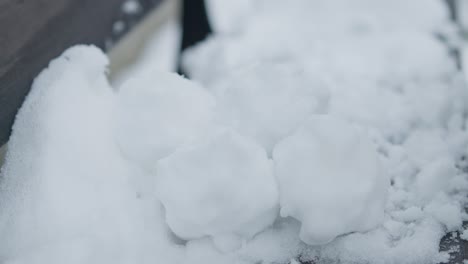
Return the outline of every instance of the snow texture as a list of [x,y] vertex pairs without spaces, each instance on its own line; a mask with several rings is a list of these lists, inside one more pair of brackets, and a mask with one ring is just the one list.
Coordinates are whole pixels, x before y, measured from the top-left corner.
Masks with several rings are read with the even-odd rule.
[[15,121],[4,165],[0,173],[0,233],[0,263],[168,263],[243,264],[266,263],[435,263],[448,260],[448,252],[439,252],[439,241],[446,232],[463,230],[462,224],[468,217],[464,210],[468,201],[468,155],[467,110],[468,90],[465,76],[459,71],[445,44],[437,39],[455,31],[443,2],[438,0],[314,0],[248,0],[209,5],[218,32],[183,55],[184,64],[192,80],[159,71],[149,64],[114,90],[106,79],[107,58],[96,47],[80,46],[69,49],[38,76]]
[[120,155],[116,143],[112,140],[111,115],[115,96],[107,82],[105,73],[108,60],[96,47],[78,46],[66,51],[60,58],[53,60],[34,82],[32,90],[18,114],[10,141],[6,161],[1,173],[0,235],[5,243],[0,245],[0,263],[150,263],[157,255],[164,256],[172,250],[169,244],[165,247],[165,228],[161,223],[158,203],[138,200],[134,190],[129,186],[130,177],[135,173]]
[[[277,142],[294,131],[310,114],[326,112],[328,104],[328,88],[325,82],[316,76],[312,76],[292,65],[284,65],[256,65],[226,77],[226,79],[218,83],[216,92],[218,101],[216,113],[220,124],[231,127],[246,136],[251,137],[260,143],[270,154]],[[271,78],[272,74],[278,78]]]
[[166,220],[171,229],[180,237],[186,239],[200,238],[204,236],[212,237],[217,247],[224,251],[231,251],[240,247],[243,240],[252,238],[256,234],[272,224],[277,215],[278,193],[276,182],[273,175],[273,166],[272,161],[268,159],[265,150],[252,140],[242,137],[235,132],[222,130],[194,145],[179,149],[173,154],[159,161],[157,168],[157,193],[166,210]]
[[291,136],[280,142],[275,148],[273,155],[275,163],[275,174],[278,179],[281,201],[281,217],[291,216],[299,220],[302,224],[300,236],[303,241],[312,245],[326,244],[338,236],[356,231],[363,232],[368,231],[381,224],[384,218],[384,209],[389,181],[383,169],[376,149],[369,137],[362,131],[347,122],[325,116],[319,116],[307,120],[300,129]]
[[174,73],[159,72],[155,71],[150,74],[142,74],[126,81],[121,87],[117,97],[115,116],[115,125],[116,137],[123,154],[131,160],[143,166],[147,171],[154,168],[157,160],[170,154],[179,146],[195,139],[210,129],[214,114],[215,100],[213,96],[197,84],[189,81]]

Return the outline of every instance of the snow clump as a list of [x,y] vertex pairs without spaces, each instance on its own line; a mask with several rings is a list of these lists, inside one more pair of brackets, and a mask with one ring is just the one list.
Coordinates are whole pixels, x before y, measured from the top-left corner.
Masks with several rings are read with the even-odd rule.
[[310,119],[298,130],[291,136],[280,142],[274,150],[275,174],[279,182],[281,206],[281,217],[291,216],[299,220],[302,225],[300,236],[303,241],[311,245],[318,245],[330,242],[337,236],[357,231],[362,232],[371,230],[383,222],[384,214],[384,209],[389,180],[383,168],[373,142],[367,137],[363,130],[357,128],[348,122],[326,116],[318,116]]
[[273,173],[273,163],[267,156],[265,150],[252,140],[241,136],[231,130],[222,130],[202,141],[190,146],[180,148],[174,153],[158,162],[156,173],[157,177],[156,183],[158,196],[166,210],[166,220],[171,229],[175,234],[184,239],[194,239],[206,236],[212,237],[217,247],[222,250],[229,251],[240,247],[243,241],[252,237],[273,223],[277,214],[278,192]]

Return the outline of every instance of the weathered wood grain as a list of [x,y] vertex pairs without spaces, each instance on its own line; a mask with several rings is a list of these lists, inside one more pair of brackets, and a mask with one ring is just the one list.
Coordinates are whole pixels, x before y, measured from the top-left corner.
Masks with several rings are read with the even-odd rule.
[[[140,12],[128,15],[122,12],[122,4],[127,0],[0,0],[0,146],[7,141],[17,111],[21,105],[30,88],[33,79],[42,69],[46,67],[49,61],[59,55],[67,48],[75,44],[94,44],[103,49],[111,43],[121,37],[132,25],[136,24],[145,13],[158,6],[162,0],[139,0],[142,8]],[[126,23],[126,29],[113,34],[113,24],[120,19]]]

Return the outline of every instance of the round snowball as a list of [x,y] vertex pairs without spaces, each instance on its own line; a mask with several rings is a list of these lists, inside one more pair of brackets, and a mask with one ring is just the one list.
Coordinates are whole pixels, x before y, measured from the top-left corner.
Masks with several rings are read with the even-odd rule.
[[118,99],[116,105],[115,117],[117,141],[124,155],[147,169],[153,169],[157,160],[170,154],[178,147],[185,143],[190,142],[208,131],[211,126],[215,104],[215,98],[200,86],[176,74],[161,72],[155,72],[151,74],[132,79],[124,84],[118,94]]
[[274,65],[260,64],[242,71],[229,77],[216,86],[216,92],[219,100],[217,112],[218,120],[222,123],[233,128],[241,134],[255,139],[270,153],[276,143],[294,131],[310,114],[325,112],[328,104],[328,88],[323,82],[309,75],[294,64]]
[[242,241],[251,237],[271,225],[277,215],[278,201],[278,192],[276,182],[273,175],[273,165],[263,149],[253,141],[243,137],[230,130],[223,130],[195,145],[180,148],[173,154],[157,162],[157,193],[166,210],[166,221],[173,232],[181,238],[188,240],[208,236],[212,237],[216,246],[223,251],[230,251],[240,246]]
[[379,160],[378,154],[371,141],[362,130],[345,121],[325,116],[314,116],[292,135],[280,142],[274,150],[275,174],[279,182],[281,213],[283,217],[290,216],[300,221],[302,225],[300,236],[303,241],[312,245],[324,244],[329,242],[339,235],[357,231],[367,231],[379,225],[383,219],[386,195],[389,182]]

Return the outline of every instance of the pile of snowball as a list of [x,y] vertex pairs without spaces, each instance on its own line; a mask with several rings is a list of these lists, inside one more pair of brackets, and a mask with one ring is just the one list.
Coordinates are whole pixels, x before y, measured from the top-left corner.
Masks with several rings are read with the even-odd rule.
[[133,76],[119,87],[114,87],[106,80],[108,58],[94,46],[77,46],[68,50],[37,77],[15,121],[5,163],[0,172],[0,238],[0,263],[97,263],[239,264],[315,262],[334,263],[436,263],[449,260],[448,252],[439,252],[439,241],[447,232],[464,230],[461,222],[468,219],[463,207],[468,203],[468,153],[467,112],[468,91],[465,78],[459,74],[445,46],[432,35],[435,25],[442,25],[446,15],[441,2],[434,0],[353,0],[291,0],[254,0],[253,16],[245,15],[248,25],[217,34],[185,54],[184,61],[192,80],[170,73],[147,70]]
[[133,79],[124,84],[117,95],[116,110],[116,139],[123,155],[155,176],[155,193],[165,208],[167,224],[178,237],[188,240],[210,236],[220,250],[229,251],[240,248],[242,243],[273,224],[280,208],[282,218],[290,216],[302,222],[301,239],[311,245],[328,243],[337,236],[356,231],[368,231],[382,222],[387,189],[390,183],[371,138],[364,128],[342,119],[327,115],[329,92],[327,84],[289,65],[258,65],[241,72],[230,78],[216,94],[211,93],[198,84],[171,73],[155,73],[151,76]]
[[[165,223],[174,235],[185,241],[209,238],[220,252],[231,252],[239,249],[256,235],[273,225],[280,218],[292,217],[301,223],[300,238],[310,245],[325,244],[344,234],[369,231],[382,223],[389,181],[372,138],[367,130],[352,122],[326,114],[329,102],[329,91],[326,83],[288,65],[258,65],[232,76],[216,94],[174,73],[155,72],[150,76],[135,76],[116,91],[106,82],[107,57],[93,46],[77,46],[68,50],[38,77],[15,122],[6,164],[2,171],[2,207],[0,213],[0,233],[13,243],[0,249],[0,256],[7,257],[34,244],[35,239],[25,240],[24,234],[58,241],[90,229],[102,234],[102,220],[117,226],[136,220],[146,221],[134,207],[138,199],[158,201],[163,205]],[[144,175],[134,187],[128,187],[137,175]],[[49,226],[55,230],[33,230]],[[106,233],[115,230],[106,225]],[[80,223],[83,216],[89,224]],[[277,79],[268,78],[272,73]],[[131,198],[133,189],[136,199]]]

